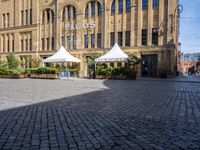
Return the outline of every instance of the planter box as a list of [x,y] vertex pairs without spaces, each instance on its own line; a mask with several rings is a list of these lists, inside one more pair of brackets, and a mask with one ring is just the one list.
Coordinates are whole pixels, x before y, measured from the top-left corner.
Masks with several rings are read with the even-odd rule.
[[0,78],[13,78],[13,75],[0,75]]
[[47,77],[47,75],[45,74],[40,74],[39,73],[38,78],[42,79],[46,79]]
[[27,78],[27,75],[25,74],[16,74],[18,75],[13,75],[13,78],[18,79],[22,79]]
[[96,79],[106,79],[106,77],[102,75],[96,75]]
[[58,78],[57,74],[47,74],[46,77],[48,79],[58,79]]
[[106,76],[100,75],[96,75],[96,79],[124,79],[122,80],[127,79],[127,76]]
[[30,74],[30,78],[39,78],[38,74]]

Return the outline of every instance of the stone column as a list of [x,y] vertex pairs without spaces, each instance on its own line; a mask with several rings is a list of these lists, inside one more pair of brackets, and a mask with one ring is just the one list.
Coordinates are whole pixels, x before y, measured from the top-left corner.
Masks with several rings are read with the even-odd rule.
[[135,3],[132,3],[131,6],[131,19],[130,17],[131,24],[130,35],[131,33],[130,37],[131,35],[130,40],[130,45],[131,47],[135,46],[135,24],[136,26],[135,21],[136,23],[135,15],[136,11],[135,13]]
[[4,52],[3,51],[3,39],[1,34],[0,36],[0,53]]
[[138,0],[138,11],[137,9],[138,13],[138,16],[137,21],[138,19],[137,23],[138,21],[137,28],[138,26],[137,31],[137,46],[141,46],[141,40],[142,26],[142,17],[143,19],[142,14],[142,1],[140,0]]
[[159,45],[163,45],[164,43],[164,39],[163,39],[165,32],[164,16],[164,6],[165,8],[164,4],[164,0],[160,0],[159,3],[159,34],[158,43]]
[[123,8],[122,21],[122,47],[125,47],[126,35],[125,36],[126,32],[126,25],[127,23],[125,15],[126,15],[126,1],[124,0],[123,3]]
[[95,48],[97,48],[97,40],[98,26],[98,6],[97,8],[98,4],[96,0],[95,2],[95,12],[96,10],[95,15],[95,20],[96,26],[94,30],[95,40]]
[[153,5],[152,0],[148,0],[148,38],[147,42],[148,44],[146,45],[150,45],[148,46],[152,45],[152,35],[153,21],[153,13],[152,8],[153,10],[152,5]]
[[103,10],[101,23],[102,25],[102,29],[101,27],[102,30],[100,31],[104,31],[101,33],[103,33],[102,38],[102,42],[103,48],[107,48],[107,38],[108,40],[107,35],[108,37],[109,33],[107,33],[107,28],[109,24],[107,24],[108,19],[107,16],[108,18],[107,11],[107,0],[104,0],[104,5],[102,7]]

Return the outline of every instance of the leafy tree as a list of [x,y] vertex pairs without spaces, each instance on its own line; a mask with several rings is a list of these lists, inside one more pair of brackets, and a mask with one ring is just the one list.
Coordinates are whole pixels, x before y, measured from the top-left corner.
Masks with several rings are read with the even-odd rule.
[[33,58],[31,59],[32,65],[32,67],[37,68],[41,67],[42,60],[39,58]]
[[141,61],[139,58],[134,55],[129,55],[128,60],[128,73],[129,71],[128,75],[130,79],[136,79],[136,65],[138,65]]
[[8,58],[8,62],[7,62],[9,70],[10,69],[17,69],[20,64],[20,62],[15,56],[13,53],[9,53]]

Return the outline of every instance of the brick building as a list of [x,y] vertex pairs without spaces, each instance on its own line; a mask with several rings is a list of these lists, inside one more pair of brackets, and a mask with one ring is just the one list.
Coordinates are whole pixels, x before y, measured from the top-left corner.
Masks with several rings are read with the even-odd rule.
[[160,71],[163,67],[167,70],[168,74],[174,74],[176,70],[179,28],[178,15],[176,9],[178,5],[178,0],[66,0],[68,1],[58,0],[58,9],[55,9],[55,0],[0,0],[0,55],[1,59],[6,61],[9,52],[13,52],[21,61],[22,67],[28,67],[27,60],[26,58],[30,56],[43,59],[54,54],[57,48],[59,48],[62,44],[72,54],[82,60],[80,67],[82,76],[88,76],[88,66],[86,60],[95,54],[105,54],[117,42],[127,54],[133,54],[143,59],[142,62],[138,67],[138,76],[150,77],[154,77],[158,76]]

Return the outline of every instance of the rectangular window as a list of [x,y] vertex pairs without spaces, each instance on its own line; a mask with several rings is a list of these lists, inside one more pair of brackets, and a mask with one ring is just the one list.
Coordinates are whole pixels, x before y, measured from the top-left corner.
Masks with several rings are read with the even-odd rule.
[[100,48],[101,48],[101,33],[98,33],[97,36],[97,47]]
[[32,50],[32,39],[30,37],[29,42],[29,48],[31,52]]
[[7,27],[9,27],[10,22],[9,21],[9,17],[10,19],[9,14],[8,12],[7,15]]
[[54,50],[54,37],[52,37],[52,50]]
[[142,7],[143,11],[144,9],[148,9],[148,0],[142,0]]
[[23,39],[21,39],[21,51],[24,51],[24,46]]
[[50,23],[50,14],[51,16],[50,11],[48,8],[47,13],[47,23]]
[[47,40],[47,50],[51,49],[50,48],[50,44],[49,46],[50,42],[49,44],[49,38],[45,39]]
[[115,7],[116,3],[115,5],[115,0],[114,0],[111,7],[111,14],[114,15],[115,13]]
[[158,8],[159,6],[159,0],[153,0],[153,8]]
[[[7,43],[7,51],[10,52],[10,42],[8,38]],[[9,37],[8,34],[7,37]]]
[[122,32],[118,32],[118,45],[121,46],[122,46],[123,42],[123,33]]
[[75,34],[73,37],[73,49],[76,49],[76,42],[77,38]]
[[142,32],[142,45],[147,45],[147,29],[143,29]]
[[98,3],[98,16],[102,16],[102,7],[100,3]]
[[12,51],[14,52],[15,51],[14,42],[14,35],[12,35]]
[[65,38],[66,37],[62,36],[62,46],[66,47],[65,46]]
[[123,13],[123,0],[119,0],[119,3],[118,8],[119,6],[118,11],[119,14]]
[[125,46],[130,47],[130,31],[126,31],[126,41]]
[[157,28],[153,28],[152,31],[152,44],[154,45],[158,45],[158,33],[159,29]]
[[115,36],[114,32],[111,32],[110,35],[110,47],[113,47],[115,43]]
[[22,9],[21,14],[21,24],[23,27],[24,23],[24,13]]
[[91,4],[91,16],[94,17],[95,15],[95,1],[92,1]]
[[95,46],[95,34],[91,34],[91,48],[94,48]]
[[131,12],[131,1],[130,0],[126,0],[126,12]]
[[45,38],[42,38],[42,49],[43,51],[45,49],[44,44],[45,46],[44,39]]
[[70,36],[67,36],[67,49],[70,50],[71,48],[71,40]]
[[26,46],[25,50],[28,51],[28,39],[25,39],[25,46]]
[[32,9],[30,9],[30,25],[32,25]]
[[25,10],[26,20],[26,25],[28,25],[28,10]]
[[84,35],[84,47],[87,48],[88,48],[88,35],[86,35],[88,34]]

